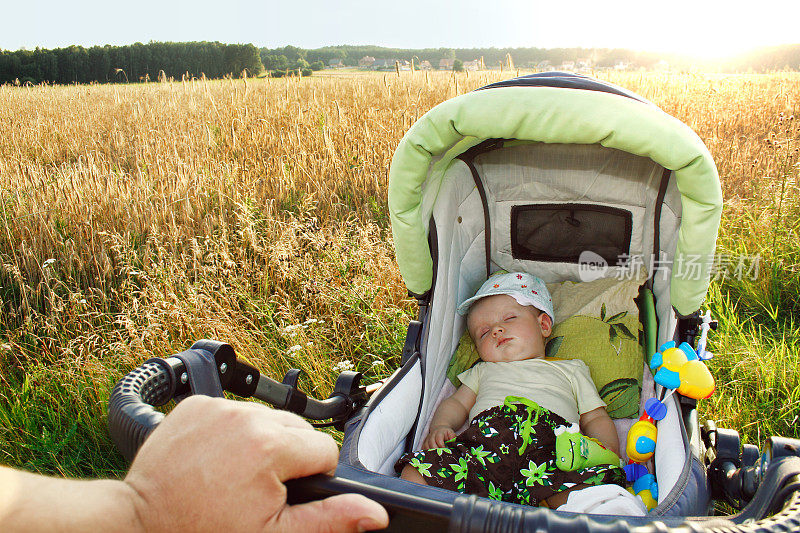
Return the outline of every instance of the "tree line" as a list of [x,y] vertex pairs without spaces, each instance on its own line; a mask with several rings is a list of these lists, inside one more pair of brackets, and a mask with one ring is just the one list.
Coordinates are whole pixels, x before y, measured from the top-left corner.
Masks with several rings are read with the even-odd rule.
[[485,66],[492,69],[505,62],[506,56],[510,54],[517,67],[535,67],[548,61],[552,68],[557,68],[564,62],[588,59],[594,67],[612,67],[621,62],[635,67],[654,68],[661,60],[666,61],[671,69],[686,70],[696,67],[710,68],[727,72],[764,72],[778,70],[800,70],[800,44],[756,49],[730,58],[717,60],[701,60],[686,55],[658,53],[619,48],[463,48],[459,49],[447,48],[405,49],[374,46],[354,46],[348,45],[332,46],[315,49],[304,49],[292,46],[272,49],[260,48],[262,64],[269,70],[291,67],[301,63],[314,64],[318,61],[327,66],[332,59],[339,59],[345,66],[358,67],[358,61],[366,55],[380,59],[403,59],[418,62],[428,60],[435,68],[441,59],[468,61],[483,58]]
[[69,84],[73,83],[155,81],[162,77],[179,79],[186,74],[196,77],[220,78],[229,75],[239,77],[245,69],[251,77],[263,72],[259,51],[253,44],[225,44],[217,42],[151,42],[122,46],[94,46],[88,49],[81,46],[72,46],[50,50],[39,48],[34,50],[0,51],[0,83],[47,83]]
[[239,77],[244,70],[252,77],[260,74],[266,69],[273,76],[298,74],[309,75],[337,58],[346,66],[357,66],[360,59],[367,55],[380,59],[403,59],[416,62],[429,61],[435,68],[443,58],[462,62],[482,58],[487,68],[498,67],[510,55],[517,67],[535,67],[549,61],[547,68],[557,69],[563,62],[588,59],[593,67],[611,67],[620,62],[636,67],[652,68],[662,60],[666,61],[671,69],[683,70],[698,66],[728,72],[800,70],[800,45],[786,45],[759,49],[725,60],[703,61],[675,54],[659,54],[626,49],[592,48],[475,48],[465,49],[441,48],[409,49],[346,45],[307,49],[291,46],[276,48],[257,48],[252,44],[225,44],[217,42],[151,42],[120,46],[72,46],[50,50],[39,48],[34,50],[0,51],[0,83],[69,83],[154,81],[162,77],[179,79],[186,74],[196,77],[220,78],[229,75]]
[[584,58],[592,58],[595,64],[602,66],[614,66],[615,61],[637,59],[643,64],[654,64],[660,60],[659,55],[620,49],[576,48],[557,48],[553,49],[537,48],[436,48],[414,49],[391,48],[365,45],[361,46],[342,45],[311,49],[304,49],[292,46],[272,49],[264,48],[260,50],[262,62],[269,71],[277,61],[285,61],[291,64],[299,60],[303,60],[309,63],[319,61],[327,65],[332,59],[339,59],[346,66],[358,66],[358,61],[365,56],[388,59],[403,59],[417,62],[428,61],[436,67],[441,59],[468,61],[483,57],[486,67],[493,67],[505,62],[507,55],[511,55],[515,64],[521,66],[535,66],[546,59],[555,65]]
[[[482,57],[487,68],[496,68],[505,63],[509,53],[517,67],[535,67],[548,60],[553,67],[557,67],[566,61],[576,61],[589,58],[594,66],[611,67],[620,61],[650,68],[664,58],[663,54],[659,54],[622,49],[588,48],[465,48],[458,49],[448,48],[407,49],[372,46],[339,45],[313,49],[304,49],[292,46],[273,49],[263,48],[260,51],[262,62],[267,70],[278,68],[284,64],[293,65],[299,62],[306,62],[312,65],[317,62],[328,65],[331,60],[338,59],[346,66],[355,67],[361,58],[369,56],[379,59],[404,59],[409,61],[413,59],[416,65],[426,60],[437,68],[441,59],[450,59],[461,62],[474,60]],[[675,61],[678,56],[668,56]]]

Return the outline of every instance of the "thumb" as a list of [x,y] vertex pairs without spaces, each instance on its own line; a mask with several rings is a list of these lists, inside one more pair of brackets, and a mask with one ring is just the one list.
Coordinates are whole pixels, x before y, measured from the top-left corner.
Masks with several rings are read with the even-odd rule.
[[285,506],[277,516],[275,522],[266,526],[265,531],[269,531],[321,533],[334,533],[357,532],[384,528],[388,527],[389,519],[386,510],[379,504],[361,495],[355,494],[341,494],[321,500],[298,505]]

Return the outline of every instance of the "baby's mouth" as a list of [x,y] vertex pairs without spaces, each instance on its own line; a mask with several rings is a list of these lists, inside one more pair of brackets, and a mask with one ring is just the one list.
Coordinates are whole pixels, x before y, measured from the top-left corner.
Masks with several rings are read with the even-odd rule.
[[505,344],[511,340],[511,338],[502,338],[496,345],[496,347],[499,347]]

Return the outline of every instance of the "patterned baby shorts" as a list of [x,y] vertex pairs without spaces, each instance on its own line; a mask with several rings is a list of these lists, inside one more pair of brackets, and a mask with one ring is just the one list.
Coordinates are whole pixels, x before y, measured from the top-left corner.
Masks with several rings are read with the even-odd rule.
[[509,396],[503,405],[487,409],[476,416],[465,431],[447,443],[447,447],[406,453],[396,462],[395,469],[399,473],[407,463],[421,474],[428,485],[509,502],[535,506],[552,495],[578,485],[618,484],[624,487],[626,479],[624,470],[616,466],[602,465],[569,472],[556,468],[554,428],[571,425],[566,420],[525,398]]

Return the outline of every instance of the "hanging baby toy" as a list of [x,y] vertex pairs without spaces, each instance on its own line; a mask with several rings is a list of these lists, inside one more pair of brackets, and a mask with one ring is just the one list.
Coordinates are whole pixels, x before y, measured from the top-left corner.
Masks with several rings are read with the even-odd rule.
[[676,391],[684,396],[696,399],[710,398],[715,389],[714,378],[691,345],[685,342],[676,348],[674,340],[663,344],[651,359],[650,367],[654,372],[654,381],[669,391],[659,400],[652,398],[645,403],[644,413],[628,432],[626,450],[630,463],[624,467],[629,481],[633,482],[632,492],[640,496],[649,510],[657,506],[658,488],[654,475],[649,473],[644,464],[654,455],[658,431],[655,424],[667,415],[667,406],[663,401]]

